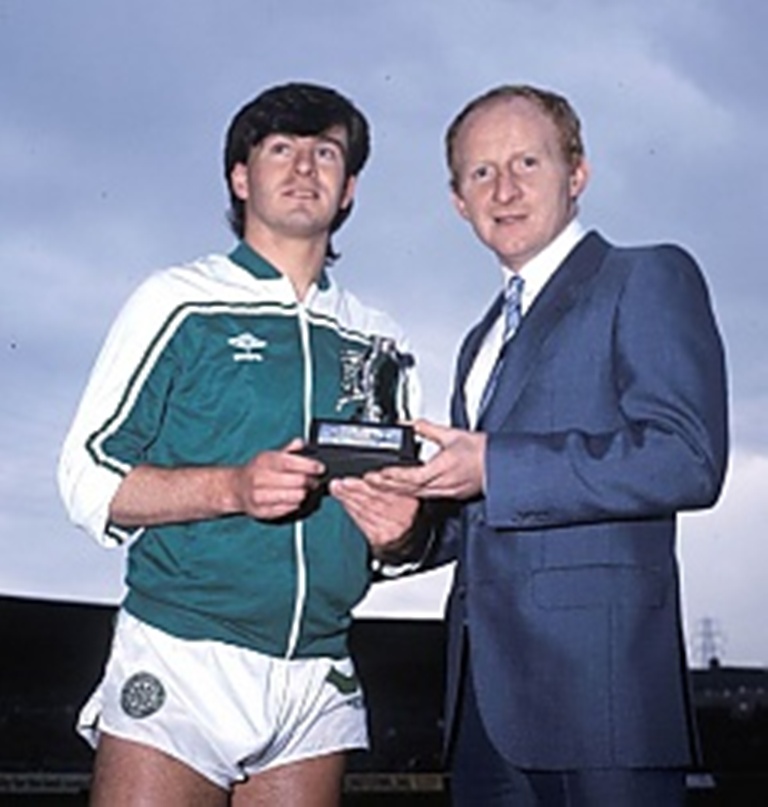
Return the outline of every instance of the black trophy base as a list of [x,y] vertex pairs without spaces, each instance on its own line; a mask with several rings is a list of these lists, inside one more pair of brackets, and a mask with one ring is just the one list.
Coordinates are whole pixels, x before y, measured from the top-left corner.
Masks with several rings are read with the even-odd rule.
[[308,442],[299,453],[320,460],[326,467],[325,479],[330,479],[349,476],[361,476],[368,472],[390,466],[412,466],[422,464],[418,458],[418,448],[412,426],[407,425],[313,419]]

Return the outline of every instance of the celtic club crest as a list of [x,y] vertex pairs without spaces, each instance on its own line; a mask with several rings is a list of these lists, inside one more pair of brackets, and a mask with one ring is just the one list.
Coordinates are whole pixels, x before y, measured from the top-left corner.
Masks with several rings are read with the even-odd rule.
[[149,716],[159,711],[165,701],[166,693],[161,681],[151,673],[145,672],[140,672],[131,676],[125,683],[121,692],[121,706],[124,712],[129,716],[136,719],[141,719]]

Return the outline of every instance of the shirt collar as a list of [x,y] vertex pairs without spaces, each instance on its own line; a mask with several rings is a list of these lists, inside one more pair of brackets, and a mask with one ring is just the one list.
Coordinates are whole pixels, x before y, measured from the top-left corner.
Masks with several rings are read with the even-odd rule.
[[[535,298],[566,257],[587,232],[577,219],[573,219],[545,248],[526,263],[517,273],[525,280],[522,301],[523,313],[529,308]],[[502,264],[501,269],[504,287],[515,272]]]

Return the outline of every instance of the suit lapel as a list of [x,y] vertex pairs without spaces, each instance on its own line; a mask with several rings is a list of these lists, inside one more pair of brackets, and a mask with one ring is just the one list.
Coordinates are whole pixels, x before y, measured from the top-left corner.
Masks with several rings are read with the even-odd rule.
[[504,304],[503,294],[499,294],[479,322],[468,333],[459,351],[453,394],[451,400],[451,424],[459,428],[468,428],[469,419],[467,413],[464,392],[465,382],[481,346],[489,330],[497,319]]
[[611,245],[595,232],[589,232],[573,250],[548,281],[523,319],[514,337],[508,345],[502,360],[503,364],[495,392],[480,420],[478,428],[490,432],[498,427],[514,406],[520,395],[544,345],[552,337],[563,318],[585,291],[591,278],[597,273]]

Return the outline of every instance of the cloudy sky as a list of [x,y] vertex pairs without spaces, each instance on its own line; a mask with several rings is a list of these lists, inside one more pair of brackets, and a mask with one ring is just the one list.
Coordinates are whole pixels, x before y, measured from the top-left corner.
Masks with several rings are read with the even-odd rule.
[[[713,618],[721,656],[729,663],[768,664],[768,546],[764,535],[768,521],[768,321],[763,311],[768,291],[763,245],[768,216],[765,79],[768,69],[764,45],[768,6],[754,2],[606,0],[393,0],[386,2],[283,0],[71,0],[0,0],[0,593],[114,602],[120,595],[123,554],[102,549],[68,524],[55,489],[56,456],[92,362],[108,327],[127,295],[147,273],[158,267],[231,247],[220,158],[224,130],[234,112],[266,86],[293,79],[333,84],[357,102],[373,122],[374,155],[361,180],[355,212],[336,240],[344,256],[334,272],[362,298],[388,310],[407,328],[417,348],[429,416],[442,421],[457,342],[496,291],[497,267],[449,206],[441,138],[447,122],[469,98],[497,83],[526,81],[558,90],[570,98],[583,117],[593,176],[582,205],[582,220],[618,243],[677,241],[695,253],[708,279],[730,359],[733,449],[725,494],[715,510],[682,518],[681,556],[692,661],[697,661],[701,620]],[[363,613],[439,614],[446,577],[378,588]]]

